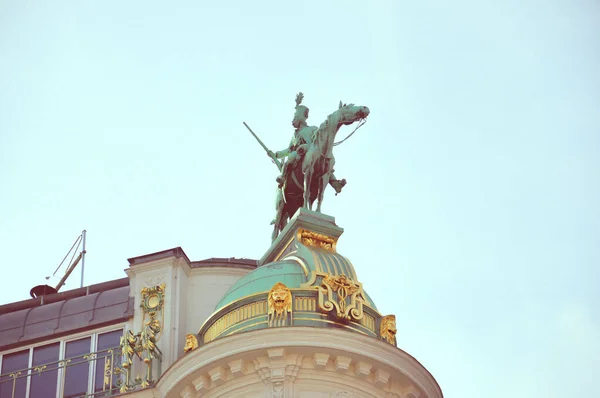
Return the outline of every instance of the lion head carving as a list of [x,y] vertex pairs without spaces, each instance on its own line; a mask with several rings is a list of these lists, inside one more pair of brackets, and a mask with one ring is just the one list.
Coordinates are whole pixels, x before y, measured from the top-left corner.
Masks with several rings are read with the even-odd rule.
[[287,286],[280,282],[277,282],[271,289],[268,296],[268,314],[274,314],[278,316],[286,312],[292,312],[292,297],[291,292]]
[[396,326],[396,319],[395,315],[388,315],[383,317],[382,317],[380,325],[380,336],[387,342],[396,346],[396,335],[397,331]]
[[194,350],[198,347],[198,342],[196,336],[192,334],[187,334],[186,337],[186,343],[184,347],[184,353],[187,353]]

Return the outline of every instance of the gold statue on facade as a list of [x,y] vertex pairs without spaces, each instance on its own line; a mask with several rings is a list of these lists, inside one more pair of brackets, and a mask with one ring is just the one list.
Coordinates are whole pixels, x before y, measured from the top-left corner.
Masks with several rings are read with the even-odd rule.
[[381,318],[380,329],[380,335],[382,339],[392,345],[397,346],[396,335],[397,331],[396,324],[396,319],[395,315],[388,315]]
[[185,354],[198,348],[198,342],[197,337],[193,334],[187,334],[186,337],[186,343],[184,347],[184,352]]
[[268,295],[268,310],[269,326],[286,326],[288,323],[288,314],[291,314],[292,310],[292,296],[291,292],[287,286],[281,282],[277,282],[271,289]]

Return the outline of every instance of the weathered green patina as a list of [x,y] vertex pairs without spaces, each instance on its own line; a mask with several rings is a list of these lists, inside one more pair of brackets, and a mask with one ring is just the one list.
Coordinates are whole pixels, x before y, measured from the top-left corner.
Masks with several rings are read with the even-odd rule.
[[[313,273],[323,273],[336,276],[345,275],[354,280],[358,280],[354,267],[350,260],[336,251],[324,250],[304,243],[298,231],[307,230],[324,234],[337,240],[343,234],[343,229],[336,225],[334,217],[306,209],[301,208],[260,260],[258,268],[238,280],[229,290],[219,302],[215,309],[220,308],[243,297],[257,293],[267,291],[277,282],[281,282],[291,289],[299,288],[313,278]],[[365,291],[368,305],[376,310],[376,306]]]
[[381,339],[380,330],[384,319],[378,311],[373,301],[364,290],[349,259],[337,252],[337,242],[343,232],[333,217],[301,207],[261,259],[258,267],[235,282],[216,304],[215,311],[197,332],[202,345],[231,335],[260,329],[290,327],[338,328]]

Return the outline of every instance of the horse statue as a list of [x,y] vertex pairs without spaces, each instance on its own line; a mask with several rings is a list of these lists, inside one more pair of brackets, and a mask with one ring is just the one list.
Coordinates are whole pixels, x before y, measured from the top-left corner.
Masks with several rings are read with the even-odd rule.
[[[338,109],[327,117],[327,118],[313,134],[311,142],[307,143],[305,151],[301,149],[301,158],[291,169],[284,181],[280,182],[277,189],[276,204],[276,215],[271,223],[274,227],[272,238],[273,242],[290,219],[301,206],[310,209],[317,200],[316,212],[320,212],[325,188],[330,183],[339,192],[346,182],[345,180],[338,181],[333,178],[335,159],[332,152],[335,137],[342,125],[350,125],[358,121],[364,123],[370,112],[368,107],[351,104],[346,105],[340,102]],[[354,133],[353,131],[347,138]]]
[[[333,149],[335,137],[342,125],[349,125],[355,122],[365,120],[370,112],[369,108],[365,106],[356,106],[353,104],[344,105],[340,102],[338,110],[329,115],[314,134],[312,142],[308,145],[308,149],[302,161],[302,172],[304,176],[304,208],[311,209],[316,196],[317,204],[316,212],[321,212],[321,205],[323,200],[324,190],[329,182],[334,169],[335,161],[333,154]],[[313,180],[317,181],[313,185]]]

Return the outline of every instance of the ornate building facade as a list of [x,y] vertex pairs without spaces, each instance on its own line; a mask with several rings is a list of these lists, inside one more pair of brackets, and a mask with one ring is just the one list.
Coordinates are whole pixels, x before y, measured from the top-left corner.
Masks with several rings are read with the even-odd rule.
[[442,398],[442,392],[432,375],[414,358],[397,346],[395,315],[381,314],[363,286],[351,262],[337,251],[336,244],[343,232],[332,217],[300,208],[260,260],[226,259],[190,260],[180,247],[129,259],[126,278],[0,306],[0,397],[98,397],[111,396],[187,398],[204,397],[264,397],[327,398],[331,397]]

